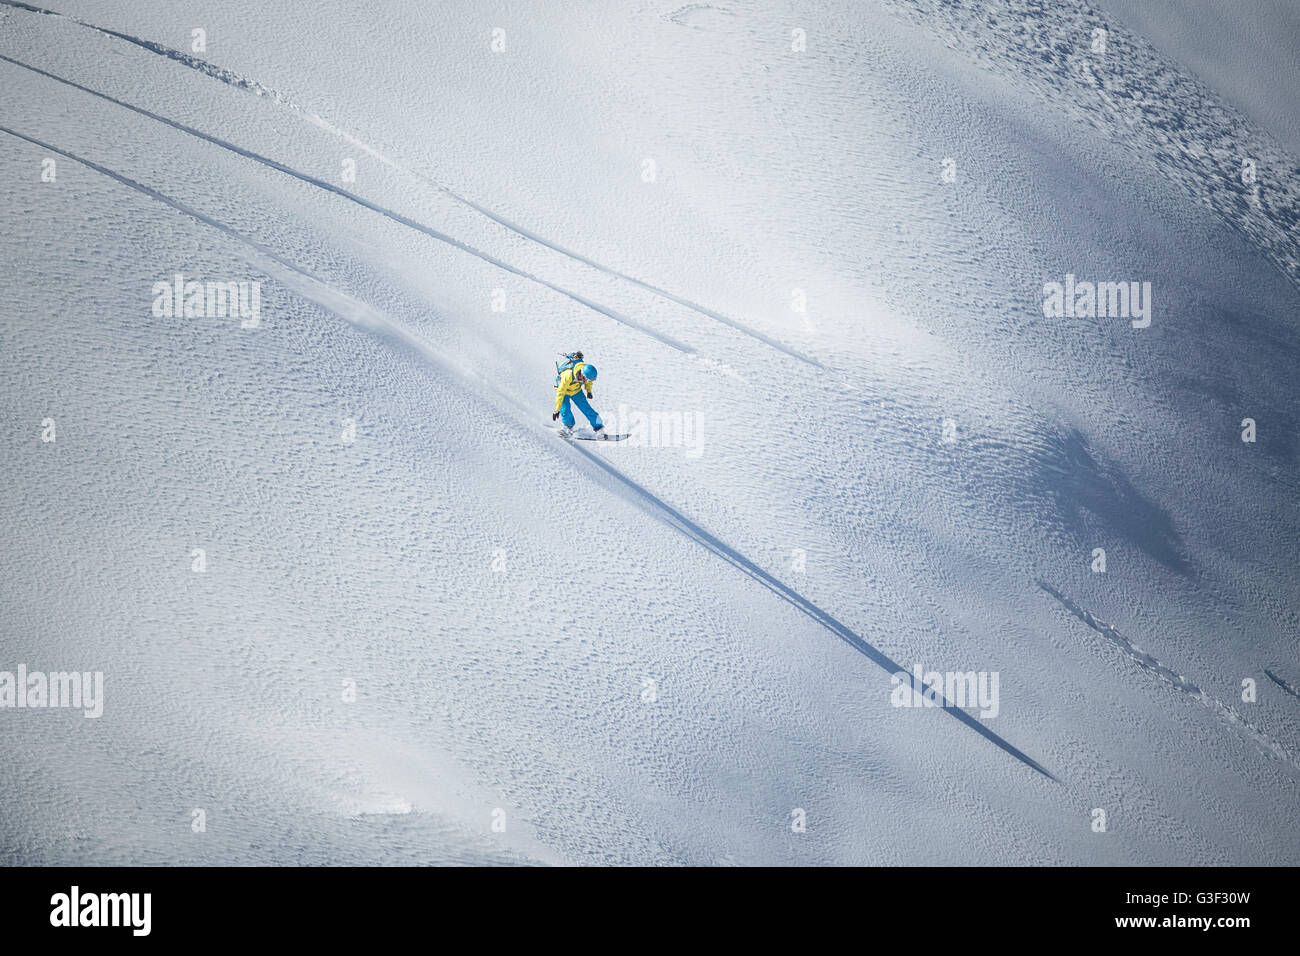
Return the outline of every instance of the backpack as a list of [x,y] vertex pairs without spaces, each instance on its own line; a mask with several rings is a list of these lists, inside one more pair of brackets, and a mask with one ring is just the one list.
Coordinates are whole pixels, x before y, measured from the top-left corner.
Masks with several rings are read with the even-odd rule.
[[560,380],[563,372],[575,368],[578,364],[583,362],[583,355],[581,351],[577,351],[572,353],[564,353],[565,362],[556,364],[555,388],[560,388]]

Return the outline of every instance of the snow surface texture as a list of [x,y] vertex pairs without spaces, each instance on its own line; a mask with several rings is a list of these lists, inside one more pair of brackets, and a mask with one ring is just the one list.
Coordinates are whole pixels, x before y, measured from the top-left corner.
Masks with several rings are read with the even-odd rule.
[[[353,4],[67,0],[54,12],[0,0],[0,165],[7,183],[0,234],[3,669],[103,671],[105,712],[0,709],[0,862],[14,863],[1300,864],[1300,591],[1296,587],[1300,265],[1294,7],[1288,4],[989,2]],[[642,438],[608,445],[562,442],[550,426],[553,359],[576,347],[600,368],[595,407]],[[1043,285],[1066,278],[1152,283],[1152,321],[1043,316]],[[196,281],[261,282],[261,319],[154,315],[154,285],[179,274]],[[890,671],[997,673],[999,710],[894,707]],[[650,441],[649,412],[681,416],[684,436]]]

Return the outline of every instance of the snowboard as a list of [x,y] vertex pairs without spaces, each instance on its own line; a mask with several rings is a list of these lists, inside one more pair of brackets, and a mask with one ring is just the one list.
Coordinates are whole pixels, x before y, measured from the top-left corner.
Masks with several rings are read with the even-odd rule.
[[574,428],[572,433],[566,436],[558,425],[550,423],[549,427],[556,431],[559,437],[571,440],[600,441],[612,442],[621,441],[629,438],[630,434],[612,434],[606,429],[606,437],[602,439],[598,437],[589,428]]

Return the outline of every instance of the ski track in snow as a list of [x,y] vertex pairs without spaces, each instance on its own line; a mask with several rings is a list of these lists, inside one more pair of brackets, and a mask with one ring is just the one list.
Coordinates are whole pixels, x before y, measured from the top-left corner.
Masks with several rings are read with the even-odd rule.
[[[483,386],[462,373],[452,358],[369,305],[332,287],[277,253],[226,224],[108,168],[40,140],[0,125],[0,132],[61,155],[227,235],[266,258],[256,264],[305,297],[356,326],[407,347],[462,385]],[[566,445],[614,479],[654,516],[766,587],[890,674],[906,674],[916,693],[935,690],[918,682],[908,669],[883,653],[826,612],[777,579],[614,467],[593,451],[575,444]],[[940,692],[934,693],[943,709],[964,725],[1038,773],[1059,782],[1047,769],[984,725],[979,719],[947,701]],[[519,403],[492,389],[492,398],[509,406],[519,416],[518,427],[528,430],[522,419],[529,412]]]
[[1079,606],[1051,585],[1040,579],[1036,583],[1070,612],[1121,650],[1142,669],[1156,676],[1160,681],[1179,693],[1201,703],[1225,723],[1241,731],[1264,752],[1280,760],[1293,770],[1300,771],[1300,761],[1284,746],[1241,716],[1235,709],[1212,696],[1144,651],[1111,625],[1098,619],[1088,611]]
[[[284,106],[323,130],[357,148],[393,170],[413,178],[519,236],[609,276],[631,284],[647,292],[719,322],[815,369],[824,369],[822,363],[722,313],[603,264],[521,226],[420,173],[409,168],[279,92],[205,60],[155,42],[98,26],[73,16],[11,0],[0,0],[0,4],[32,13],[55,17],[137,46],[232,86]],[[476,250],[441,233],[371,203],[358,196],[196,130],[5,56],[11,62],[193,135],[316,186],[327,189],[398,222],[418,230],[520,276],[539,283],[613,319],[634,328],[694,358],[694,350],[635,321]]]
[[634,329],[688,356],[695,356],[695,351],[691,347],[635,321],[627,316],[490,255],[448,235],[368,200],[352,192],[291,168],[279,162],[193,128],[4,55],[0,55],[1,60],[112,103],[301,181],[346,199],[403,226],[410,228],[517,276],[541,285],[615,321]]
[[[480,385],[461,372],[452,358],[433,345],[354,297],[336,289],[266,246],[228,225],[150,187],[76,154],[1,125],[0,132],[62,156],[86,167],[220,232],[254,251],[253,263],[313,302],[360,328],[399,343],[437,366],[440,371],[454,378],[458,383]],[[494,393],[496,397],[507,401],[520,412],[524,412],[523,407],[499,393]]]

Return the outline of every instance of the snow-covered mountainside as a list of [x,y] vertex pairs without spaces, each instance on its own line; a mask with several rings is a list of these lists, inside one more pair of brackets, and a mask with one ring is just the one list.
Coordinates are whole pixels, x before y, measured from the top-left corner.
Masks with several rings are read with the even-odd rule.
[[[0,754],[2,863],[1300,864],[1299,331],[1300,140],[1294,110],[1300,23],[1291,4],[890,0],[723,3],[169,3],[164,0],[0,0],[0,457]],[[554,361],[577,348],[599,369],[592,403],[629,441],[566,443],[551,427]],[[87,675],[80,707],[70,705],[70,672]]]

